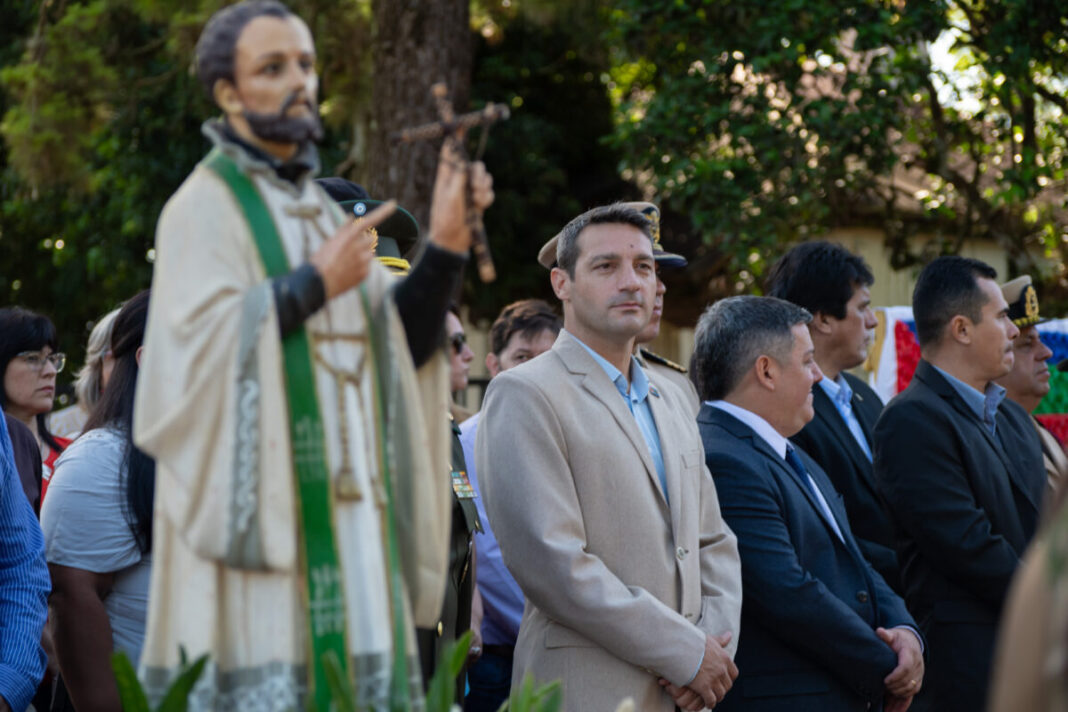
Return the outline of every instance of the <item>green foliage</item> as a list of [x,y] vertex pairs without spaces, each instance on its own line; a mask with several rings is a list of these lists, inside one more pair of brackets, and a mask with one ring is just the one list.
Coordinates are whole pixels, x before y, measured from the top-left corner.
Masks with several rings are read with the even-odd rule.
[[[182,665],[179,673],[165,693],[163,699],[154,712],[186,712],[188,705],[188,700],[193,688],[203,672],[208,660],[208,655],[202,656],[189,665],[182,650]],[[152,712],[145,693],[137,677],[135,669],[125,654],[120,651],[112,655],[111,662],[118,687],[123,710],[127,712]]]
[[527,674],[518,689],[513,688],[508,699],[497,712],[557,712],[562,706],[562,689],[558,680],[536,689],[534,688],[532,678]]
[[[837,225],[870,225],[885,229],[896,267],[911,265],[932,252],[957,251],[966,239],[989,238],[1004,246],[1019,268],[1031,267],[1032,254],[1059,249],[1068,230],[1063,210],[1066,113],[1062,87],[1068,56],[1068,6],[1022,0],[911,2],[884,0],[764,3],[759,0],[622,0],[608,12],[608,42],[616,48],[610,87],[617,106],[613,144],[625,152],[625,164],[674,210],[686,213],[706,243],[705,254],[721,260],[736,279],[726,291],[749,289],[783,243],[817,235]],[[932,59],[932,41],[952,36],[957,68],[949,69]],[[934,243],[917,252],[909,239],[922,232],[935,235]]]
[[462,637],[451,644],[442,652],[441,658],[428,685],[426,703],[428,711],[447,712],[452,709],[456,695],[457,678],[466,663],[473,634],[468,630]]
[[[35,20],[29,3],[0,0],[4,21],[0,36],[12,40],[0,50],[0,108],[6,109],[0,129],[4,139],[0,157],[0,249],[5,267],[0,271],[0,304],[20,304],[44,313],[56,323],[61,347],[72,356],[72,368],[60,375],[66,382],[78,368],[87,335],[96,319],[149,285],[155,225],[161,208],[208,149],[200,130],[201,122],[217,113],[191,71],[192,48],[205,20],[224,0],[203,0],[197,4],[164,0],[103,0],[41,4]],[[363,55],[341,45],[341,37],[367,37],[366,0],[294,4],[314,26],[323,25],[320,47],[327,46],[333,54],[321,54],[324,82],[355,97],[367,74],[350,65]],[[336,139],[322,153],[324,165],[339,161],[345,149]],[[327,127],[346,124],[327,117]]]
[[510,105],[513,118],[493,128],[484,160],[494,179],[495,202],[484,218],[499,278],[489,289],[477,282],[472,270],[463,299],[476,318],[494,319],[501,308],[515,299],[540,297],[555,301],[550,289],[547,271],[536,262],[538,249],[576,215],[593,206],[637,196],[634,187],[619,177],[617,168],[622,154],[602,141],[612,132],[612,109],[600,78],[607,70],[595,47],[584,47],[577,25],[570,25],[561,17],[554,21],[536,22],[521,13],[496,17],[500,35],[489,39],[479,35],[471,94],[476,108],[487,100]]
[[354,688],[351,681],[345,673],[344,669],[335,651],[331,650],[324,654],[324,664],[327,681],[331,690],[331,697],[337,712],[356,712],[355,701],[356,697]]
[[[119,689],[121,703],[125,712],[185,712],[188,706],[188,699],[208,662],[207,654],[189,664],[182,649],[180,671],[166,692],[159,707],[152,711],[134,668],[125,654],[120,652],[112,654],[111,663]],[[466,662],[473,634],[469,631],[443,651],[442,660],[430,681],[426,701],[426,712],[450,712],[454,707],[457,679]],[[535,689],[529,675],[501,707],[501,712],[558,712],[562,705],[561,687],[558,681]],[[355,691],[335,653],[331,651],[323,657],[335,712],[356,712]]]

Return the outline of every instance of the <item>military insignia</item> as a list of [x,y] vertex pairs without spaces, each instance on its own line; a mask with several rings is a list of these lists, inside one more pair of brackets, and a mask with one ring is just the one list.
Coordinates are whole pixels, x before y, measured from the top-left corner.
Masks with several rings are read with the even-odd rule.
[[640,348],[640,352],[647,361],[661,365],[683,374],[689,373],[687,369],[679,364],[644,348]]
[[452,484],[455,495],[459,499],[474,499],[477,495],[465,470],[453,470],[451,473]]
[[1025,311],[1027,319],[1032,320],[1039,320],[1039,305],[1037,297],[1037,292],[1033,286],[1028,285],[1025,290]]
[[[379,240],[379,236],[376,228],[372,227],[367,229],[367,232],[371,235],[373,239],[372,246],[372,251],[376,250],[378,245]],[[355,222],[356,222],[357,226],[362,220],[362,218],[357,218]],[[362,206],[362,204],[357,204],[357,206]],[[354,206],[354,212],[356,212],[356,208]]]
[[361,202],[358,202],[353,205],[353,213],[358,217],[362,216],[367,212],[367,207],[365,203]]
[[660,226],[659,211],[654,205],[650,205],[641,210],[641,214],[646,218],[650,225],[650,230],[653,244],[655,248],[662,249],[660,241]]

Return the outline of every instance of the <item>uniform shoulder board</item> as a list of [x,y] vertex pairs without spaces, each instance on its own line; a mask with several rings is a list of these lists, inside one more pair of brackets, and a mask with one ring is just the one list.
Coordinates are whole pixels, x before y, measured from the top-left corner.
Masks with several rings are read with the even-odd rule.
[[642,355],[647,361],[661,365],[684,374],[688,372],[686,368],[662,356],[643,348],[639,348]]

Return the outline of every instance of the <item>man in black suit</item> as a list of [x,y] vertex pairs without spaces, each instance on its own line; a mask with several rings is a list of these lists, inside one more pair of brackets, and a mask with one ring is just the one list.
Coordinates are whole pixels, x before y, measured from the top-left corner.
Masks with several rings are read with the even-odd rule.
[[692,364],[703,403],[698,419],[709,469],[715,480],[723,516],[737,537],[743,573],[742,631],[736,658],[740,678],[716,710],[827,712],[873,709],[905,710],[922,684],[924,667],[921,637],[904,604],[864,557],[852,533],[843,503],[819,465],[787,441],[813,417],[811,388],[821,377],[807,326],[812,315],[792,303],[769,297],[734,297],[715,303],[699,320]]
[[1020,330],[1012,323],[993,268],[980,261],[959,257],[940,257],[923,268],[913,294],[913,310],[922,357],[910,386],[888,403],[874,430],[876,480],[897,530],[899,560],[910,609],[915,613],[930,644],[928,693],[920,700],[939,712],[984,710],[997,622],[1010,580],[1035,530],[1045,479],[1040,442],[1025,410],[1004,397],[1004,389],[992,382],[1008,373],[1013,365],[1013,340]]
[[808,326],[823,379],[813,391],[814,418],[790,440],[818,462],[844,500],[846,510],[863,554],[896,592],[902,593],[891,523],[875,484],[872,468],[871,433],[884,405],[879,397],[866,383],[845,371],[859,366],[866,359],[877,321],[871,307],[870,287],[875,279],[862,258],[833,243],[814,241],[800,244],[784,255],[771,270],[765,293],[800,305],[813,314]]

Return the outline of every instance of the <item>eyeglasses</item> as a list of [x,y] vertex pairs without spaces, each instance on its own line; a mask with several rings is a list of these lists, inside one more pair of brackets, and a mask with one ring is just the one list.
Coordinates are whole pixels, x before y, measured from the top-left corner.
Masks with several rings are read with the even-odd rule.
[[449,336],[449,341],[454,351],[457,355],[462,352],[467,341],[465,333],[461,332],[457,332]]
[[16,354],[16,357],[23,359],[30,368],[36,371],[41,371],[46,361],[50,362],[55,369],[57,373],[62,371],[66,362],[66,357],[65,353],[57,352],[46,355],[43,351],[25,351]]

